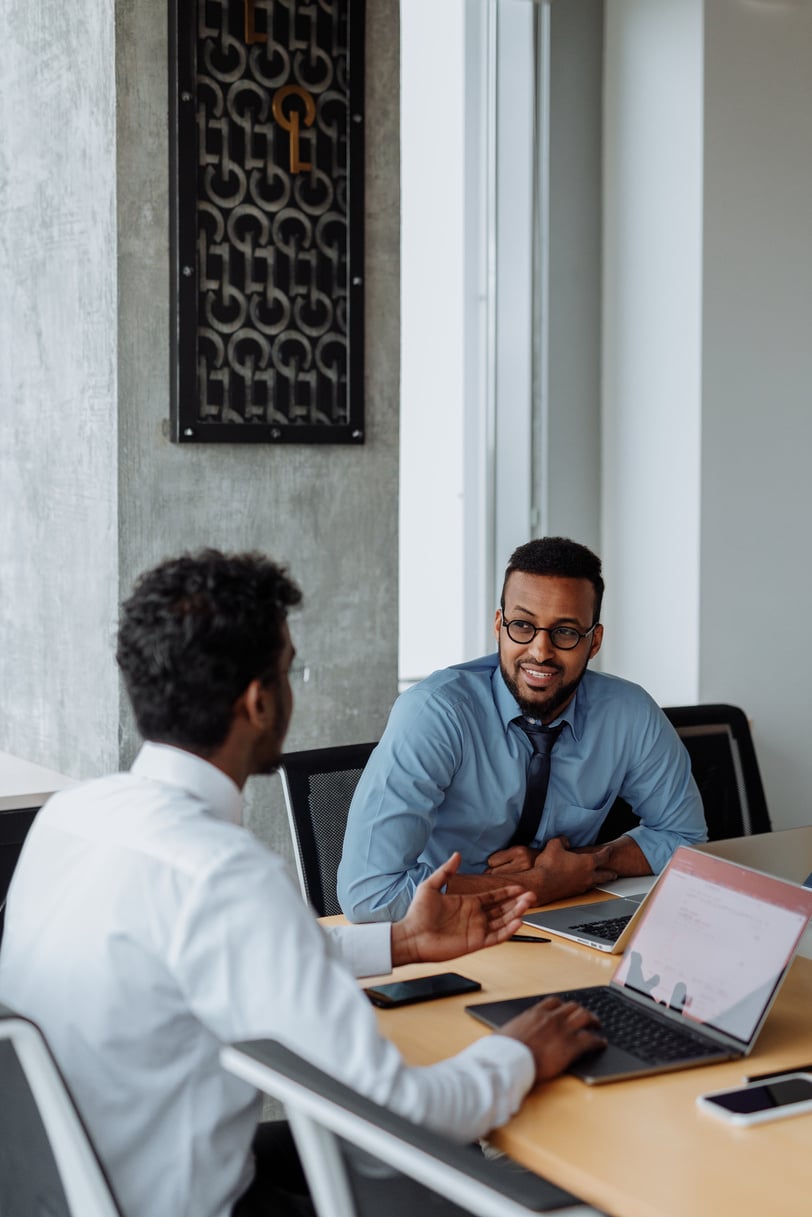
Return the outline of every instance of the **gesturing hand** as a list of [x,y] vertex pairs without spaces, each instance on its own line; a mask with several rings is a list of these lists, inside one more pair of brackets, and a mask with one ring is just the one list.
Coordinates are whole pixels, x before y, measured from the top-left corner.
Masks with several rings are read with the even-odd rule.
[[392,966],[413,962],[442,961],[503,942],[520,927],[522,915],[534,901],[534,896],[516,884],[478,893],[461,895],[443,892],[443,888],[457,871],[461,855],[456,852],[420,884],[405,917],[392,925]]

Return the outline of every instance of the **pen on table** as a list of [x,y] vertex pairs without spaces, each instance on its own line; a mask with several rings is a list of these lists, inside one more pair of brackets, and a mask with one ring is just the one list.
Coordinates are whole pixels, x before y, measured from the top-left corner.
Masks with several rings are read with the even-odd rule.
[[788,1066],[780,1069],[754,1075],[745,1076],[745,1081],[749,1083],[751,1082],[762,1081],[781,1077],[791,1073],[808,1073],[812,1072],[812,1064],[804,1064],[806,1065]]
[[526,942],[545,943],[552,941],[548,938],[540,936],[519,934],[513,934],[509,940],[510,941]]

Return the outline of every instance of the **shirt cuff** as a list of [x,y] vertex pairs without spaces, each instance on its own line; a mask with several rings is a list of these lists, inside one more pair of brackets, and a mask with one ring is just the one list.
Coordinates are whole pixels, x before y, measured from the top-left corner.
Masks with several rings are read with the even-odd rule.
[[378,975],[388,973],[392,971],[391,946],[391,922],[386,922],[367,923],[327,927],[327,931],[336,943],[344,961],[354,976],[359,977]]
[[497,1058],[510,1072],[517,1090],[521,1092],[521,1098],[530,1090],[536,1079],[536,1067],[534,1055],[527,1045],[516,1039],[495,1033],[486,1040],[476,1041],[476,1046],[488,1043],[490,1053],[498,1053]]

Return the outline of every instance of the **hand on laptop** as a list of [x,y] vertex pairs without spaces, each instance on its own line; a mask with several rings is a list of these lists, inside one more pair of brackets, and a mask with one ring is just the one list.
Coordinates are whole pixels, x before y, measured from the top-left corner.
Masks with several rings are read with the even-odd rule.
[[456,852],[419,886],[404,918],[392,925],[392,966],[413,962],[432,962],[443,961],[505,941],[521,927],[523,914],[534,903],[534,897],[516,883],[473,894],[453,894],[443,890],[460,865],[460,855]]
[[604,1048],[607,1040],[600,1034],[598,1018],[573,1001],[563,1002],[554,997],[546,997],[505,1024],[498,1033],[522,1041],[531,1051],[535,1060],[537,1081],[549,1080],[562,1072],[575,1060],[586,1052]]

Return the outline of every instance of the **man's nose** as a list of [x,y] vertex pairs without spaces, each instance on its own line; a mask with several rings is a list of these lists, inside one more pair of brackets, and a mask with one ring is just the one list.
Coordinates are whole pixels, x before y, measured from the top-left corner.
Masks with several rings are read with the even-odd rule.
[[528,653],[530,657],[540,662],[554,657],[557,649],[553,646],[549,632],[542,630],[535,635],[533,640],[528,647]]

